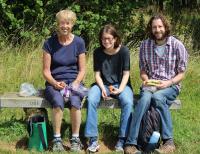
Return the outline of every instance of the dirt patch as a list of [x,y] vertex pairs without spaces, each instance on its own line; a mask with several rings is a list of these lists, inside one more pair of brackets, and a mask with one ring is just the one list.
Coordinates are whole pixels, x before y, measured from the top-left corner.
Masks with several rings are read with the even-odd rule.
[[15,148],[16,144],[17,143],[9,143],[0,141],[0,146],[2,151],[3,150],[12,152],[16,152],[16,146]]
[[[1,150],[6,151],[13,153],[20,149],[20,150],[25,152],[25,153],[28,152],[27,145],[27,138],[24,138],[19,141],[15,142],[11,142],[11,143],[0,141],[0,144]],[[104,144],[105,143],[101,141],[99,143],[100,145],[100,149],[98,153],[104,153],[115,152],[113,151],[114,147],[111,147]],[[65,148],[67,152],[70,148],[70,143],[66,141],[66,142],[63,143],[65,147]],[[86,153],[87,146],[85,143],[84,147],[84,151],[83,149],[81,153]],[[52,144],[50,142],[49,145],[49,151],[51,151]]]

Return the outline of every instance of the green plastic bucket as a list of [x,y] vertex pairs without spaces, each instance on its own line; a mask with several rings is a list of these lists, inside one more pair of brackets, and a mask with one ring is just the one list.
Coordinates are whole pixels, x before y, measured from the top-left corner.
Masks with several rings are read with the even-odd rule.
[[34,149],[38,151],[42,151],[46,150],[48,146],[47,139],[46,124],[45,117],[42,115],[35,115],[31,117],[29,121],[28,128],[29,126],[28,130],[29,134],[28,149],[30,150]]

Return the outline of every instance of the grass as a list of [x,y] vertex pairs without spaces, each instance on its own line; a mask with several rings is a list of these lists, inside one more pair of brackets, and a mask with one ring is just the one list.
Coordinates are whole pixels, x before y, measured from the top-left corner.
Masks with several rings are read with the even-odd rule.
[[200,88],[199,84],[200,82],[200,74],[198,70],[199,70],[200,65],[198,62],[200,58],[196,57],[190,56],[190,60],[188,70],[186,76],[186,77],[183,82],[182,92],[181,93],[180,98],[182,101],[182,109],[178,111],[172,113],[174,128],[175,143],[177,144],[178,149],[177,153],[192,153],[196,154],[200,153],[200,147],[199,149],[200,141],[200,127],[199,123],[200,111],[200,103],[199,105],[200,99],[199,95],[200,93]]
[[42,86],[43,88],[44,84],[41,72],[41,61],[42,51],[39,46],[38,48],[34,48],[31,46],[22,46],[24,47],[13,48],[9,48],[9,47],[5,49],[0,51],[0,57],[1,55],[0,62],[0,89],[0,93],[6,91],[15,91],[19,89],[20,84],[24,82],[28,82],[32,83],[37,87]]
[[[200,74],[199,70],[200,66],[199,59],[200,61],[200,56],[196,56],[190,55],[190,60],[186,76],[182,84],[182,90],[179,97],[182,101],[182,110],[173,110],[172,115],[174,130],[174,137],[177,148],[176,154],[196,154],[200,153],[200,126],[199,122],[200,114],[200,96],[199,98],[200,90]],[[13,48],[8,46],[3,49],[0,49],[0,93],[15,91],[19,91],[20,84],[24,82],[30,82],[37,88],[44,88],[44,80],[42,76],[41,69],[42,52],[41,45],[35,46],[27,44]],[[25,117],[24,113],[22,109],[0,109],[0,147],[0,153],[29,153],[26,149],[24,151],[25,145],[24,140],[27,141],[27,135]],[[106,145],[112,149],[116,141],[116,137],[118,132],[120,110],[106,110],[102,109],[98,111],[99,115],[99,132],[100,138]],[[138,93],[141,82],[139,78],[138,61],[138,49],[131,50],[131,82],[135,93]],[[87,87],[94,82],[94,78],[92,64],[92,54],[87,54],[87,73],[84,81]],[[63,134],[63,139],[67,142],[70,136],[70,128],[69,113],[67,109],[65,112],[62,130]],[[82,116],[81,135],[83,139],[84,125],[86,117],[86,110],[82,110]],[[8,145],[13,144],[17,151],[12,150]],[[51,113],[49,109],[49,118]],[[7,144],[8,148],[4,148]],[[23,146],[17,146],[18,144]],[[50,151],[45,153],[51,153]],[[52,134],[49,134],[50,137]]]

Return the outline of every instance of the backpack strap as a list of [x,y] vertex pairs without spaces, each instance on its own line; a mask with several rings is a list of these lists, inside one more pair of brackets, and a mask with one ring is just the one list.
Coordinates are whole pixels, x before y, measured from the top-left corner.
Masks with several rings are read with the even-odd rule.
[[33,118],[29,118],[29,120],[27,122],[27,129],[29,136],[32,136],[33,132],[32,119]]
[[46,142],[45,143],[44,135],[42,127],[42,124],[38,124],[38,129],[40,138],[42,142],[43,147],[46,151],[47,147]]

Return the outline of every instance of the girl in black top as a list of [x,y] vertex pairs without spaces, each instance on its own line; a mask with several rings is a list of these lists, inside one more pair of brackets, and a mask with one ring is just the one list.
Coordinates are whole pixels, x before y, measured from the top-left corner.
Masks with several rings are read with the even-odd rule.
[[126,137],[131,113],[133,105],[133,92],[130,86],[129,73],[130,75],[130,54],[128,48],[121,44],[121,40],[115,28],[111,25],[105,25],[101,30],[99,35],[99,39],[100,47],[94,51],[94,68],[96,84],[90,89],[88,96],[88,108],[86,124],[85,132],[85,136],[90,138],[88,150],[92,152],[96,152],[99,148],[97,140],[98,135],[97,124],[97,108],[100,102],[101,98],[109,100],[110,96],[117,98],[119,101],[121,109],[120,125],[119,132],[119,139],[115,147],[116,151],[123,151],[123,148]]

